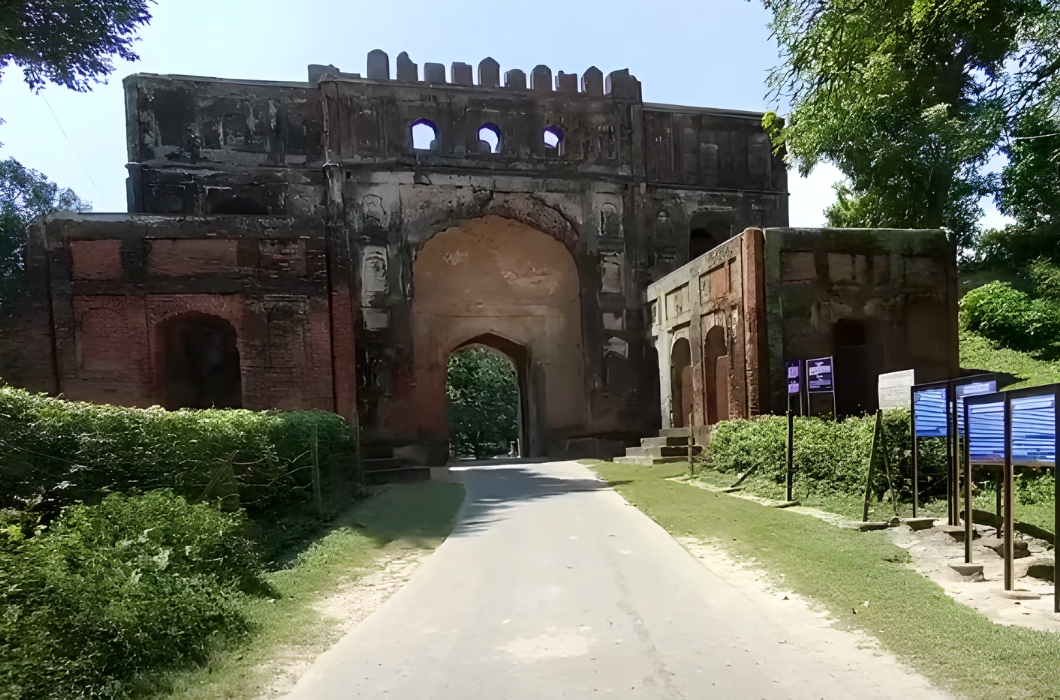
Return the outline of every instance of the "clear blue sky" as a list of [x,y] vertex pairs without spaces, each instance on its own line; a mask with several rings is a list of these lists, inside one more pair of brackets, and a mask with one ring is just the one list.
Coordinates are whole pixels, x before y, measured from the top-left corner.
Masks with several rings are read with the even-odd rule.
[[[159,0],[136,48],[142,60],[135,63],[119,62],[109,82],[83,95],[52,86],[35,96],[27,89],[18,70],[7,70],[0,83],[1,158],[13,157],[92,202],[95,211],[125,211],[125,119],[121,78],[133,72],[166,73],[222,77],[305,81],[308,63],[334,64],[344,71],[364,73],[367,52],[377,47],[390,54],[392,74],[397,54],[405,50],[417,64],[464,62],[474,65],[488,55],[498,60],[504,70],[547,64],[554,71],[579,72],[594,64],[605,73],[627,67],[642,83],[645,101],[749,110],[766,109],[765,75],[776,60],[776,48],[769,38],[768,15],[758,0],[653,0],[494,2],[468,0],[377,2],[326,0]],[[834,168],[821,167],[806,180],[790,175],[791,225],[822,225],[821,210],[834,199],[830,186],[838,177]]]

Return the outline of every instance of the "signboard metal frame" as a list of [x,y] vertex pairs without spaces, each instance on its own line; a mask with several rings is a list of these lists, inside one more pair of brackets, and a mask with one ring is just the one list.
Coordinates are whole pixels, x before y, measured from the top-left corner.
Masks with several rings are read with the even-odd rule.
[[1003,526],[1005,574],[1004,578],[1005,590],[1014,590],[1014,488],[1012,403],[1021,399],[1049,396],[1053,396],[1053,463],[1051,468],[1054,478],[1054,613],[1060,613],[1060,567],[1055,559],[1058,555],[1056,546],[1060,544],[1060,487],[1060,455],[1057,454],[1060,440],[1060,383],[969,397],[964,402],[965,425],[969,425],[970,406],[985,403],[1004,402],[1003,483]]
[[[994,382],[995,390],[1001,388],[1002,377],[997,373],[982,373],[953,379],[914,385],[910,388],[910,394],[913,488],[913,517],[917,517],[919,506],[919,453],[917,441],[916,418],[916,394],[925,391],[945,389],[946,417],[947,504],[947,521],[950,526],[959,524],[959,482],[963,451],[961,447],[961,432],[964,421],[963,415],[958,418],[958,395],[959,387],[986,382]],[[961,396],[962,403],[968,399]]]

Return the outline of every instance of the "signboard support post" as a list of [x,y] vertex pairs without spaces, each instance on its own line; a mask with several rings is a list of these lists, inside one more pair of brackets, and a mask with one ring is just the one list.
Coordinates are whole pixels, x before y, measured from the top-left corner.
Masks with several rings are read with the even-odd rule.
[[965,563],[971,564],[973,561],[972,543],[974,535],[973,501],[972,478],[972,467],[968,453],[968,443],[966,438],[962,451],[965,469],[964,476],[965,526]]
[[916,424],[916,411],[915,402],[912,398],[913,391],[911,388],[910,413],[911,453],[912,483],[912,518],[918,518],[919,498],[918,450]]
[[790,409],[787,413],[787,440],[786,469],[786,500],[790,503],[793,499],[793,445],[794,415]]
[[1011,591],[1014,587],[1014,489],[1012,456],[1011,452],[1012,442],[1011,397],[1006,392],[1004,407],[1004,493],[1003,501],[1004,509],[1004,590]]

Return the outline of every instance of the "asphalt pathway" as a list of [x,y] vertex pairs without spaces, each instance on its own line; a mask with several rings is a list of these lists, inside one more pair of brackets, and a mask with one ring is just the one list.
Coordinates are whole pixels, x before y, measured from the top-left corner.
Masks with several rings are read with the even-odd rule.
[[621,698],[837,698],[941,698],[945,696],[855,634],[832,629],[824,618],[748,583],[748,578],[703,563],[580,464],[563,463],[473,468],[453,472],[465,485],[468,493],[453,534],[387,602],[315,662],[288,697],[300,700],[363,698],[516,700],[595,697],[606,694]]

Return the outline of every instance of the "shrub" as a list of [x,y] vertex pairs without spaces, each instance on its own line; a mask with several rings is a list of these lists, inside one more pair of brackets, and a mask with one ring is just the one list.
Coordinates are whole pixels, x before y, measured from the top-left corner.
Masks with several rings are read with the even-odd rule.
[[963,327],[1012,349],[1029,352],[1040,351],[1050,348],[1055,342],[1060,331],[1060,312],[1053,303],[1045,299],[1034,299],[1005,282],[993,282],[966,293],[960,303],[960,319]]
[[[875,415],[835,421],[816,418],[796,417],[795,425],[793,463],[795,484],[801,492],[822,494],[835,493],[856,496],[863,495],[875,421]],[[735,474],[757,467],[757,476],[781,485],[786,479],[786,452],[787,418],[782,416],[764,416],[756,419],[724,421],[716,426],[704,455],[705,466],[713,470]],[[884,411],[884,434],[895,490],[900,498],[911,498],[910,412],[904,409]],[[937,475],[945,473],[944,445],[936,441],[921,440],[919,465],[922,475],[921,488],[924,493]],[[877,499],[882,498],[888,489],[886,475],[881,462],[874,479],[873,492]]]
[[354,437],[348,424],[335,414],[318,411],[183,410],[170,412],[160,408],[138,409],[66,401],[0,385],[0,508],[34,508],[56,514],[62,506],[78,501],[93,503],[112,492],[132,493],[167,488],[195,500],[220,473],[222,482],[238,490],[241,503],[253,513],[265,512],[285,502],[307,498],[310,482],[310,434],[316,426],[321,464],[326,466],[331,456],[354,451]]
[[213,644],[247,629],[240,590],[256,585],[260,562],[253,545],[242,533],[242,515],[223,513],[207,504],[194,505],[165,489],[138,496],[111,495],[95,506],[72,506],[44,532],[0,553],[0,698],[126,698],[129,685],[146,672],[191,661],[203,661]]

